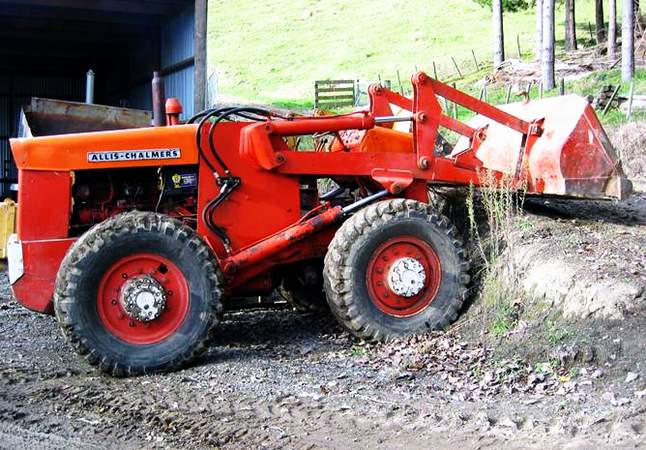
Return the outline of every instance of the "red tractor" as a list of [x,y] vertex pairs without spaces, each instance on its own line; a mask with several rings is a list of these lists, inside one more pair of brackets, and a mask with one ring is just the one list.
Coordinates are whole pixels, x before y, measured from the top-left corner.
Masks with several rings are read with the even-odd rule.
[[[211,331],[219,324],[224,300],[271,293],[278,285],[309,302],[326,301],[342,325],[359,338],[374,341],[446,327],[458,316],[469,280],[468,262],[454,226],[429,205],[428,186],[479,184],[482,171],[511,179],[530,194],[619,199],[631,191],[615,154],[592,108],[581,97],[571,96],[493,107],[420,73],[412,77],[413,97],[406,98],[375,84],[370,88],[370,109],[326,118],[280,115],[257,107],[230,107],[205,110],[181,125],[172,111],[168,126],[11,140],[11,146],[19,172],[17,232],[8,245],[10,279],[15,297],[30,310],[56,314],[70,345],[90,363],[116,376],[171,370],[180,367],[205,350]],[[468,125],[443,114],[438,95],[479,114]],[[438,145],[440,127],[462,136],[450,151]],[[313,148],[289,145],[293,136],[318,135]],[[332,180],[334,188],[322,193],[321,180]],[[408,122],[405,132],[393,128],[395,122]],[[392,105],[409,113],[394,116]]]

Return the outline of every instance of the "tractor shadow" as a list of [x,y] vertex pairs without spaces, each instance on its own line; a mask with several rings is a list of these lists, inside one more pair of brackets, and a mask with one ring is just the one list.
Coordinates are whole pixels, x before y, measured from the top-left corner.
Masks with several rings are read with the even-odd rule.
[[342,329],[330,312],[303,313],[284,307],[278,307],[227,312],[214,334],[207,354],[196,363],[196,365],[214,364],[229,359],[276,359],[331,352],[350,347],[353,341],[350,335]]
[[609,200],[590,200],[529,197],[525,199],[524,209],[531,214],[553,218],[576,219],[629,226],[635,226],[646,225],[646,192],[635,192],[632,196],[623,201]]

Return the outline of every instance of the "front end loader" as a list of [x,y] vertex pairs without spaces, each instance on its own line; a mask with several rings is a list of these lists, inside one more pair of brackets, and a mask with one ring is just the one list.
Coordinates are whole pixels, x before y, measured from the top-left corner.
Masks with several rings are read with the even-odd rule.
[[[173,102],[167,126],[11,140],[11,146],[19,172],[17,233],[9,241],[9,276],[15,297],[30,310],[55,314],[71,346],[93,365],[118,376],[170,370],[180,367],[205,350],[211,332],[219,325],[223,301],[251,295],[265,295],[281,287],[306,300],[326,302],[341,324],[360,339],[376,341],[447,327],[458,316],[469,281],[469,263],[455,227],[429,204],[429,186],[480,186],[483,172],[531,195],[618,199],[630,194],[630,185],[593,109],[580,97],[573,96],[494,107],[419,72],[412,77],[413,95],[410,99],[375,84],[369,88],[370,108],[343,115],[312,117],[279,114],[259,107],[224,107],[205,110],[181,125],[177,119],[178,105]],[[445,115],[440,105],[441,96],[478,114],[467,124]],[[437,144],[444,129],[461,136],[450,150]],[[406,113],[393,115],[394,106]]]

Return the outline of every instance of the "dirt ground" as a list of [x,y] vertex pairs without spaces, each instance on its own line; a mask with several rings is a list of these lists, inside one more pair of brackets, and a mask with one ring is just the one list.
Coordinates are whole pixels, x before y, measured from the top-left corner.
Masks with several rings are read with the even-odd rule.
[[[65,343],[53,317],[32,313],[19,306],[12,298],[3,272],[0,295],[0,448],[96,449],[113,448],[248,448],[343,449],[350,448],[400,449],[431,448],[505,449],[550,448],[587,449],[646,448],[646,377],[643,336],[646,331],[646,308],[637,308],[621,319],[596,319],[575,330],[589,337],[588,346],[568,347],[572,340],[565,339],[541,353],[532,354],[526,341],[541,334],[530,326],[494,343],[477,339],[478,320],[456,327],[457,331],[375,346],[359,343],[341,330],[330,316],[292,312],[288,309],[229,312],[209,352],[191,367],[175,373],[116,380],[98,373],[76,357]],[[607,203],[573,207],[552,204],[528,213],[538,224],[530,233],[545,234],[546,229],[565,240],[566,251],[591,245],[563,237],[576,232],[590,237],[601,228],[618,262],[605,275],[612,278],[644,251],[646,193],[641,193],[628,204]],[[560,366],[549,357],[551,351],[570,359]],[[629,242],[641,245],[636,256]],[[620,248],[634,254],[632,260]],[[579,222],[572,226],[572,213]],[[625,213],[634,218],[625,223]]]
[[[513,328],[499,336],[493,336],[476,300],[469,306],[449,332],[380,345],[365,345],[341,330],[330,316],[278,308],[228,312],[207,354],[192,366],[172,374],[116,379],[100,374],[75,355],[65,343],[54,318],[25,310],[12,298],[5,270],[0,272],[0,449],[34,448],[57,449],[226,448],[365,449],[624,449],[646,448],[646,186],[637,183],[637,193],[626,202],[528,200],[518,229],[522,243],[514,257],[522,262],[520,276],[512,280],[527,290]],[[642,160],[630,164],[633,178],[643,179]]]

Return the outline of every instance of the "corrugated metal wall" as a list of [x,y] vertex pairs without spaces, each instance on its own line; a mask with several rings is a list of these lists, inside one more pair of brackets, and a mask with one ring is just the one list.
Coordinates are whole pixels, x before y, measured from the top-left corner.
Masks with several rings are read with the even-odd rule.
[[166,97],[178,97],[184,107],[183,120],[194,114],[194,30],[195,18],[193,5],[189,5],[177,15],[169,19],[161,26],[159,38],[140,43],[135,47],[130,56],[130,73],[131,87],[128,94],[130,107],[151,110],[151,86],[152,72],[161,69],[164,79]]
[[8,139],[17,136],[20,111],[22,107],[30,102],[31,97],[42,97],[75,101],[82,101],[84,97],[85,81],[83,76],[72,78],[68,77],[34,76],[14,74],[15,75],[5,74],[0,76],[0,189],[3,196],[9,195],[9,189],[11,182],[17,178],[17,172],[12,161]]
[[[129,107],[152,110],[151,87],[152,71],[161,70],[164,76],[166,97],[178,97],[184,108],[183,120],[194,114],[194,36],[195,14],[193,2],[187,2],[186,8],[179,13],[167,19],[159,28],[159,35],[153,35],[148,39],[133,43],[123,61],[115,61],[112,72],[97,71],[97,102],[118,106],[125,100]],[[22,76],[3,73],[0,76],[0,187],[2,195],[7,195],[10,181],[16,179],[16,170],[12,163],[8,139],[17,135],[20,108],[34,97],[42,97],[75,101],[85,101],[85,73],[80,73],[75,78],[51,76]]]
[[[192,6],[185,8],[180,14],[170,19],[161,29],[161,66],[164,71],[169,68],[193,58],[194,54],[194,29],[195,21],[194,8]],[[166,96],[179,98],[184,108],[183,118],[190,117],[194,112],[194,63],[191,62],[184,67],[164,75]]]

